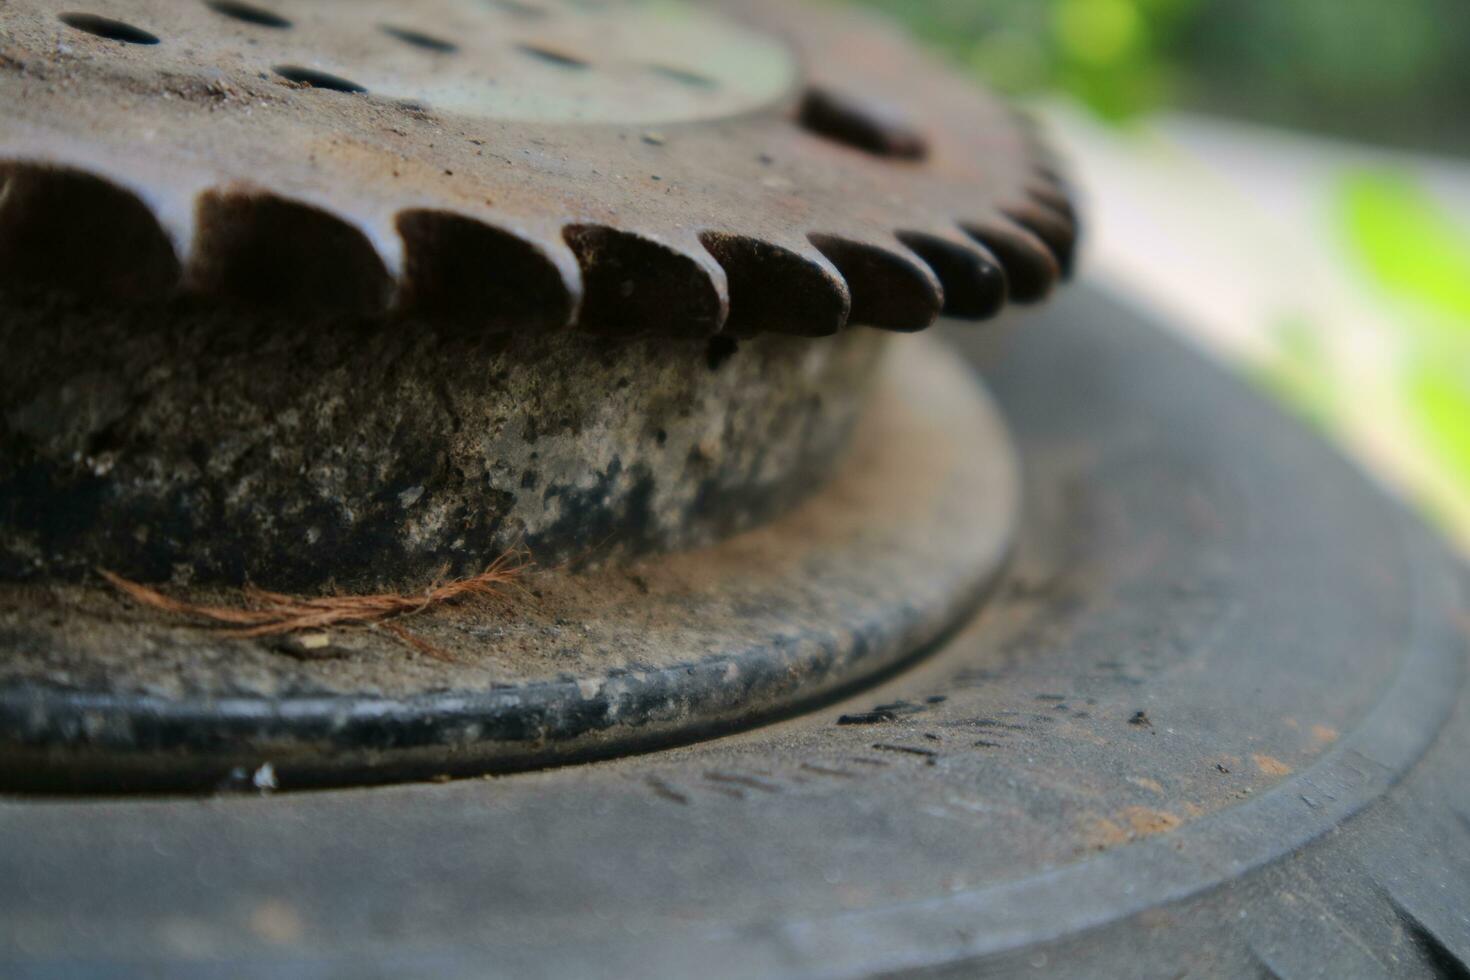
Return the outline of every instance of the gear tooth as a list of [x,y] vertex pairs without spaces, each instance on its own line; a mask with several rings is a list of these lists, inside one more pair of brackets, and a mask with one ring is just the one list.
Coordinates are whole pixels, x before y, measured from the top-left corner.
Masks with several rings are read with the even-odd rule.
[[403,270],[399,283],[398,305],[404,313],[497,329],[532,328],[554,329],[571,323],[582,287],[576,262],[561,242],[546,244],[457,213],[427,209],[414,209],[400,212],[394,220],[404,248]]
[[998,314],[1006,302],[1008,291],[1006,277],[1001,264],[990,252],[956,231],[939,234],[904,231],[897,234],[898,239],[927,264],[938,278],[943,288],[945,316],[971,320],[988,319]]
[[725,270],[730,290],[730,314],[724,332],[745,336],[767,331],[806,336],[824,336],[837,333],[846,325],[852,300],[846,281],[826,257],[809,246],[797,251],[759,238],[719,232],[705,232],[700,241]]
[[0,287],[25,291],[58,292],[96,300],[134,303],[165,299],[177,288],[181,266],[169,238],[151,209],[138,196],[108,180],[85,171],[20,161],[0,161]]
[[1077,211],[1067,184],[1061,181],[1050,179],[1038,173],[1034,178],[1026,183],[1025,192],[1029,199],[1051,210],[1068,221],[1077,224]]
[[1024,108],[1012,106],[1010,115],[1023,157],[1024,162],[1032,172],[1044,179],[1054,183],[1060,182],[1060,160],[1053,143],[1049,137],[1046,125],[1035,112]]
[[1037,178],[1045,182],[1058,187],[1066,185],[1067,181],[1059,161],[1049,144],[1037,143],[1029,148],[1031,173]]
[[683,249],[631,232],[602,225],[581,224],[566,226],[562,235],[580,264],[584,296],[577,322],[582,328],[595,333],[620,336],[650,334],[709,336],[721,332],[730,306],[725,272],[703,248]]
[[1057,188],[1064,188],[1069,184],[1065,176],[1065,166],[1052,141],[1046,134],[1043,124],[1033,115],[1021,109],[1020,115],[1016,117],[1016,131],[1023,157],[1024,164],[1029,172],[1030,182],[1037,182]]
[[1028,158],[1029,174],[1022,184],[1023,197],[1020,202],[1001,208],[1006,217],[1040,239],[1053,254],[1064,278],[1069,278],[1073,270],[1079,223],[1067,180],[1062,174],[1050,143],[1041,135],[1039,126],[1033,118],[1021,128]]
[[810,241],[839,271],[847,283],[851,298],[850,323],[906,332],[924,329],[937,318],[944,304],[943,288],[930,268],[895,240],[891,247],[827,234],[809,235]]
[[1062,277],[1069,279],[1073,271],[1078,233],[1076,221],[1033,199],[1018,205],[1002,209],[1004,214],[1023,228],[1032,233],[1046,245],[1055,258]]
[[205,191],[196,202],[196,226],[187,274],[190,290],[244,305],[276,309],[376,314],[385,308],[393,284],[383,257],[361,229],[311,204],[282,197],[247,185]]
[[1045,298],[1062,275],[1059,261],[1047,244],[1030,231],[1002,214],[994,218],[962,225],[963,230],[997,258],[1005,271],[1011,299],[1019,303],[1035,302]]
[[[353,101],[271,85],[279,96],[319,108],[278,133],[274,116],[249,122],[190,116],[195,98],[245,104],[254,82],[220,83],[197,41],[215,34],[289,28],[290,19],[251,2],[207,0],[163,42],[168,65],[152,57],[137,68],[192,77],[190,98],[159,107],[160,140],[138,148],[125,118],[86,111],[114,87],[104,59],[75,67],[72,96],[53,100],[58,125],[24,112],[0,138],[0,156],[26,163],[37,174],[58,150],[77,170],[125,188],[100,208],[71,203],[64,222],[17,217],[41,191],[31,188],[0,205],[0,280],[60,284],[102,296],[168,295],[179,285],[204,299],[300,310],[382,312],[479,322],[487,329],[578,324],[603,333],[743,334],[763,330],[819,335],[838,331],[851,319],[903,330],[920,329],[941,307],[953,316],[982,317],[993,312],[980,273],[989,267],[945,224],[970,199],[973,214],[1005,226],[984,228],[1018,299],[1041,298],[1052,280],[1032,246],[1038,239],[1064,275],[1071,271],[1079,224],[1041,118],[943,80],[888,35],[762,3],[751,19],[776,35],[795,31],[791,79],[785,86],[722,93],[717,79],[649,62],[662,85],[707,87],[671,145],[652,129],[634,141],[627,126],[606,128],[586,141],[540,130],[556,116],[516,111],[495,122],[499,142],[529,141],[538,148],[510,174],[458,138],[438,145],[419,122],[341,141],[332,120]],[[456,44],[405,22],[372,31],[409,73],[474,72],[472,61],[423,60]],[[275,133],[293,147],[265,177],[229,163],[245,145]],[[315,88],[361,91],[351,80],[292,64],[283,48],[258,65]],[[116,40],[154,40],[125,25],[86,15],[80,29]],[[436,115],[421,104],[382,97],[378,107],[427,124]],[[322,63],[350,65],[368,49],[335,46],[323,36]],[[573,178],[593,164],[613,168],[619,182]],[[536,64],[526,58],[510,85],[539,85]],[[557,20],[545,42],[551,51],[569,21]],[[710,220],[750,207],[749,221]],[[861,217],[843,206],[861,198]],[[112,46],[108,55],[142,55]],[[943,121],[969,119],[958,131]]]

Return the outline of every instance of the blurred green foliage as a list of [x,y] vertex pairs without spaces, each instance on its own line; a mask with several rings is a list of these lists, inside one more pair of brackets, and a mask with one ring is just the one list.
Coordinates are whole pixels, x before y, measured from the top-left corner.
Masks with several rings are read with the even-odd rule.
[[1394,297],[1418,307],[1418,315],[1410,323],[1438,334],[1449,332],[1470,351],[1470,234],[1447,217],[1431,196],[1416,181],[1395,172],[1354,172],[1344,177],[1337,193],[1338,222],[1352,253],[1369,280]]
[[1408,379],[1410,406],[1421,432],[1421,437],[1439,465],[1445,468],[1462,492],[1470,493],[1470,365],[1464,361],[1446,362],[1430,358],[1420,360],[1411,367]]
[[1470,3],[1465,0],[858,0],[905,21],[916,33],[995,86],[1013,93],[1063,90],[1111,120],[1125,119],[1163,105],[1180,104],[1272,122],[1345,133],[1374,140],[1470,150]]
[[1422,186],[1397,173],[1359,172],[1346,175],[1337,191],[1337,221],[1349,254],[1365,280],[1400,308],[1399,323],[1404,361],[1401,367],[1404,400],[1422,443],[1435,461],[1463,490],[1470,494],[1470,234],[1449,219]]
[[[1063,92],[1112,121],[1124,121],[1164,106],[1181,106],[1362,140],[1470,154],[1470,0],[845,0],[874,6],[906,23],[918,36],[987,83],[1013,94]],[[1394,310],[1398,329],[1385,349],[1396,411],[1433,466],[1464,494],[1470,496],[1470,233],[1449,220],[1428,193],[1405,175],[1358,171],[1326,191],[1333,200],[1336,238],[1359,280]],[[1288,318],[1274,328],[1276,356],[1258,370],[1259,379],[1302,412],[1329,429],[1353,411],[1353,385],[1334,374],[1331,332],[1324,325]]]
[[1200,0],[863,0],[908,24],[915,33],[1002,91],[1019,94],[1058,89],[1070,92],[1111,120],[1126,118],[1163,103],[1177,88],[1176,65],[1169,56],[1180,24]]

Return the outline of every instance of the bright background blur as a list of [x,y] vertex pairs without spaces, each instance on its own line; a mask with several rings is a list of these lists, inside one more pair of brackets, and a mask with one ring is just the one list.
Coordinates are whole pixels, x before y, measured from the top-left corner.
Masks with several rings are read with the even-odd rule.
[[1382,480],[1417,502],[1470,547],[1470,0],[847,0],[879,8],[900,20],[961,70],[1034,104],[1069,158],[1086,206],[1084,276],[1151,306],[1333,436]]

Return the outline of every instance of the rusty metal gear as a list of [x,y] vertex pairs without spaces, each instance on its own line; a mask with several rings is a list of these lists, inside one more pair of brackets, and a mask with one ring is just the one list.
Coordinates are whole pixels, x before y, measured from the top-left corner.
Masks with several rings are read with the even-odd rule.
[[[741,728],[836,695],[922,653],[979,603],[1008,553],[1020,494],[1012,445],[990,404],[926,337],[897,342],[873,330],[836,334],[849,323],[917,331],[944,312],[978,319],[1044,294],[1071,264],[1072,210],[1030,128],[1002,103],[928,65],[886,27],[853,15],[767,0],[700,6],[677,0],[270,1],[269,9],[231,0],[14,0],[0,8],[0,428],[0,788],[206,788],[266,752],[284,787],[516,769],[618,754]],[[419,609],[413,637],[365,629],[318,661],[269,636],[214,636],[100,585],[97,571],[228,604],[246,583],[307,595],[417,594],[442,576],[469,577],[522,546],[542,565],[524,612]]]
[[775,0],[729,3],[719,10],[664,0],[429,0],[411,5],[375,0],[252,3],[129,0],[13,0],[0,13],[0,288],[75,292],[108,302],[155,302],[178,297],[306,312],[347,312],[458,320],[489,328],[545,329],[571,325],[606,334],[833,333],[850,322],[908,331],[925,327],[941,313],[975,319],[1044,295],[1071,264],[1076,219],[1061,181],[1028,125],[1002,103],[928,63],[890,31],[851,14]]

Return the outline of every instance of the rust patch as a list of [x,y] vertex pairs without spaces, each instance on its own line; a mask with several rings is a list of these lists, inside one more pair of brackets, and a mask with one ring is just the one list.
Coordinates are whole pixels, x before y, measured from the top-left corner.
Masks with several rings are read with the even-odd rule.
[[1127,843],[1131,839],[1128,831],[1112,820],[1104,817],[1096,817],[1088,821],[1084,832],[1087,845],[1093,849],[1102,850]]
[[[1184,820],[1172,812],[1143,806],[1130,806],[1111,817],[1090,816],[1084,823],[1083,836],[1086,846],[1098,850],[1104,850],[1156,835],[1172,832],[1184,824]],[[1192,807],[1186,804],[1186,811]]]
[[1134,837],[1146,837],[1173,831],[1182,825],[1183,821],[1176,815],[1170,812],[1139,806],[1125,808],[1123,815]]

